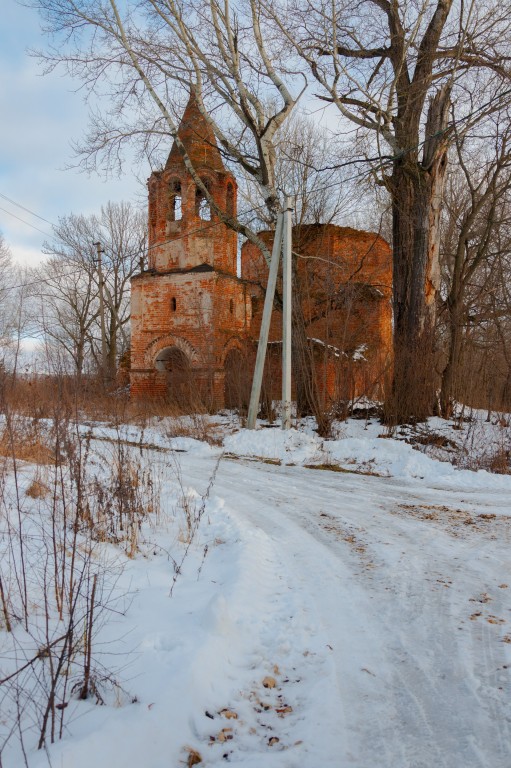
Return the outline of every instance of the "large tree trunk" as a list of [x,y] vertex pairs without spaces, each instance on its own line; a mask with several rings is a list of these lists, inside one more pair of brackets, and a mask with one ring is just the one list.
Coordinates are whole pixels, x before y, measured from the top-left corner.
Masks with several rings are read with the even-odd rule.
[[391,186],[393,209],[393,281],[394,317],[394,369],[392,390],[385,406],[386,419],[389,424],[423,420],[433,413],[436,379],[434,353],[434,336],[437,292],[440,284],[439,249],[439,221],[447,161],[445,134],[449,93],[447,89],[441,89],[431,102],[428,117],[422,163],[418,161],[416,150],[403,153],[394,162]]

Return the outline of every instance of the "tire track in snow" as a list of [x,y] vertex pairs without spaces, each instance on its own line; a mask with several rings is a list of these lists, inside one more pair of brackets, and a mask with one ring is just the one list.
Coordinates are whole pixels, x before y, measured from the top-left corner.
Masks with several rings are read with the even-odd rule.
[[[378,616],[373,616],[372,629],[381,635],[385,651],[383,663],[399,670],[389,683],[384,696],[395,717],[386,729],[379,727],[379,736],[375,739],[374,732],[360,733],[360,738],[375,742],[365,755],[360,753],[356,764],[361,768],[375,763],[380,766],[451,765],[461,760],[466,768],[508,768],[511,759],[507,739],[509,725],[501,709],[492,710],[492,698],[489,692],[467,685],[464,679],[466,659],[457,641],[461,597],[451,598],[452,588],[424,581],[434,568],[440,577],[455,574],[459,584],[467,577],[477,583],[480,573],[472,574],[470,555],[478,540],[468,545],[458,541],[446,543],[447,535],[436,527],[418,524],[415,520],[394,519],[388,513],[392,504],[404,501],[461,504],[460,493],[398,485],[397,481],[368,478],[330,476],[327,480],[315,474],[289,468],[257,467],[252,464],[243,469],[244,493],[237,496],[240,513],[247,517],[247,495],[260,477],[265,483],[271,475],[271,497],[278,502],[270,515],[267,502],[259,492],[258,512],[248,514],[251,522],[286,540],[274,525],[288,533],[290,523],[297,525],[315,542],[343,559],[350,567],[350,580],[363,587],[366,600],[378,598]],[[359,536],[363,529],[365,550],[372,559],[385,558],[384,541],[402,542],[401,550],[407,553],[401,563],[389,562],[382,568],[380,562],[371,573],[359,566],[352,547],[335,537],[328,537],[318,524],[321,509],[333,514],[348,528],[354,525]],[[499,666],[498,647],[494,635],[478,651],[485,656],[474,676],[481,682]],[[419,622],[422,613],[432,620],[431,657],[422,669],[421,651],[427,641]],[[219,481],[228,485],[231,495],[241,474],[225,466]],[[375,702],[369,698],[365,713],[374,725],[376,717],[371,716]],[[462,554],[453,568],[452,547]],[[403,638],[396,631],[396,622],[405,627]],[[393,749],[380,751],[382,742],[393,744]],[[298,501],[301,512],[293,508],[293,495]],[[477,711],[491,710],[487,717],[478,716]],[[405,616],[396,617],[396,602]],[[472,739],[471,726],[480,733]],[[301,541],[301,549],[313,548]],[[419,564],[403,568],[404,562]],[[386,705],[380,704],[383,718]],[[416,731],[417,739],[410,737]]]
[[[204,713],[196,713],[191,724],[197,747],[208,765],[224,765],[226,760],[232,765],[294,767],[317,768],[318,753],[311,754],[303,730],[304,721],[319,727],[324,712],[315,701],[310,702],[311,679],[329,679],[329,672],[324,671],[325,662],[315,646],[314,636],[317,632],[307,613],[303,611],[302,600],[282,563],[281,554],[273,537],[259,528],[243,524],[236,514],[232,513],[241,551],[238,578],[223,589],[216,606],[218,616],[215,628],[215,655],[225,678],[219,681],[211,671],[211,647],[207,648],[204,658],[199,657],[196,663],[198,682],[207,674],[212,683],[212,694],[204,704]],[[265,689],[261,683],[265,677],[273,677],[276,683],[274,688]],[[236,714],[227,721],[220,715],[223,709]],[[327,751],[323,757],[327,762],[332,759],[332,753]]]
[[[223,462],[214,491],[224,497],[240,523],[263,530],[278,550],[281,580],[296,584],[301,610],[311,623],[317,624],[324,667],[329,670],[328,685],[318,687],[330,706],[324,707],[325,719],[318,725],[332,749],[325,762],[305,751],[299,761],[280,762],[275,751],[267,765],[314,768],[320,765],[390,768],[431,768],[431,764],[471,768],[509,768],[510,761],[508,716],[499,705],[491,677],[505,658],[488,628],[469,648],[468,632],[458,632],[462,604],[481,582],[486,569],[475,567],[471,555],[477,541],[448,540],[447,534],[436,526],[388,514],[401,502],[472,505],[482,502],[482,493],[454,492],[423,487],[390,479],[337,475],[283,467]],[[340,521],[345,532],[353,531],[362,541],[365,554],[377,567],[367,570],[351,544],[319,528],[321,510]],[[207,460],[190,456],[182,466],[186,476],[199,486]],[[505,564],[508,558],[497,542],[490,558]],[[422,614],[432,625],[432,635],[425,637],[425,621],[421,627]],[[274,615],[282,596],[275,592],[272,610]],[[439,583],[450,575],[454,585],[444,587]],[[248,753],[242,765],[252,765]],[[474,589],[463,588],[466,580]],[[303,701],[304,712],[311,702]],[[302,733],[308,733],[305,719]]]

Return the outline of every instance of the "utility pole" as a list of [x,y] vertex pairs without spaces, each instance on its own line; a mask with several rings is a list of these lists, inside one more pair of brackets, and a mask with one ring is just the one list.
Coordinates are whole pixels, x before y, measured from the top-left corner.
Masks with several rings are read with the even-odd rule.
[[103,382],[106,383],[109,378],[105,321],[104,292],[104,285],[102,267],[102,253],[104,252],[99,241],[94,244],[97,251],[97,260],[99,284],[100,325],[101,333],[101,363]]
[[283,332],[282,359],[282,429],[286,430],[291,427],[291,354],[292,322],[292,211],[291,198],[286,195],[283,215],[284,219],[283,234]]
[[247,429],[255,429],[257,413],[258,414],[263,373],[269,332],[273,302],[275,291],[282,244],[283,226],[283,213],[278,214],[270,265],[270,269],[266,291],[255,367],[248,413],[247,424]]

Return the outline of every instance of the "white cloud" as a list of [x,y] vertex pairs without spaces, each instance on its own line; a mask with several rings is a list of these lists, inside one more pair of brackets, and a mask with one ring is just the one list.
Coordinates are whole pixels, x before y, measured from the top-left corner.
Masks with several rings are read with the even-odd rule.
[[[0,64],[3,75],[0,97],[0,192],[52,222],[72,212],[89,214],[96,211],[109,200],[140,199],[141,188],[134,175],[127,172],[124,178],[105,182],[97,177],[88,177],[76,170],[64,170],[73,160],[71,142],[82,136],[87,124],[87,109],[81,93],[76,93],[77,84],[57,72],[47,76],[40,76],[38,62],[24,52],[27,47],[44,47],[36,12],[18,5],[14,0],[2,0],[2,24],[0,28]],[[50,225],[0,198],[0,206],[29,223],[24,224],[0,209],[0,228],[16,259],[24,263],[37,263],[43,241],[48,237],[29,225],[51,234]]]

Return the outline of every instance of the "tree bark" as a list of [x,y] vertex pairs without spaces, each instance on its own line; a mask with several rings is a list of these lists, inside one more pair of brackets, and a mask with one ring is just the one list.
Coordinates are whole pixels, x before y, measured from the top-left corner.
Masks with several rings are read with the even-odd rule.
[[453,408],[454,403],[457,398],[456,385],[456,375],[459,376],[463,346],[463,326],[462,309],[456,304],[448,306],[449,316],[449,338],[447,362],[442,373],[440,400],[441,415],[446,419],[452,418]]
[[[390,183],[393,214],[394,369],[392,391],[385,407],[385,418],[388,423],[397,423],[421,421],[433,414],[436,386],[434,333],[436,314],[436,303],[440,280],[439,251],[439,222],[447,162],[447,144],[445,138],[449,100],[449,90],[443,87],[431,101],[428,115],[422,163],[418,161],[417,150],[404,153],[396,158]],[[412,146],[412,131],[404,143]]]

